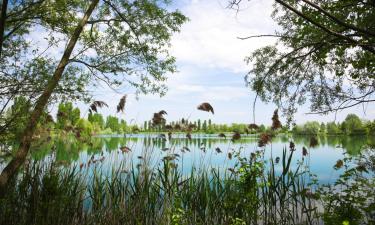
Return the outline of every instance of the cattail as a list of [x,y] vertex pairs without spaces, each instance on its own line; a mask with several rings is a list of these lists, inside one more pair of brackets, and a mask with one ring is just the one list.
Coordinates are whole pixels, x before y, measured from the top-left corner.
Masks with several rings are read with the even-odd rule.
[[256,124],[252,123],[253,124],[249,124],[248,127],[250,129],[254,130],[258,130],[259,128],[260,127]]
[[239,140],[241,137],[240,133],[237,131],[233,133],[235,134],[232,135],[232,139],[230,140],[234,141]]
[[258,143],[258,147],[263,147],[267,145],[271,140],[271,135],[267,134],[268,133],[263,133],[262,135],[261,133]]
[[201,104],[196,108],[199,110],[205,111],[208,112],[212,112],[210,113],[214,114],[214,110],[213,108],[209,103],[205,102]]
[[279,119],[278,112],[277,108],[274,112],[274,113],[272,117],[272,124],[271,128],[272,130],[276,130],[282,127],[281,123]]
[[119,111],[123,112],[124,110],[126,101],[127,95],[124,95],[120,100],[117,106],[117,112],[121,112]]
[[295,146],[294,142],[291,141],[289,145],[290,152],[291,151],[295,151],[296,149],[295,150]]
[[131,151],[131,149],[125,146],[121,147],[120,146],[120,150],[124,153],[127,153]]
[[302,149],[303,156],[309,155],[308,154],[308,152],[306,148],[304,146]]
[[341,160],[338,160],[335,165],[334,168],[336,169],[340,169],[344,164],[345,163]]
[[218,133],[218,137],[226,138],[226,135],[224,133],[220,133],[219,135]]
[[89,110],[90,115],[93,112],[97,112],[95,113],[99,112],[96,110],[99,108],[105,107],[103,106],[108,107],[108,105],[103,101],[95,101],[90,105]]
[[153,114],[152,122],[153,126],[159,125],[165,123],[166,120],[165,119],[163,116],[167,114],[167,112],[163,110],[162,110],[158,112]]

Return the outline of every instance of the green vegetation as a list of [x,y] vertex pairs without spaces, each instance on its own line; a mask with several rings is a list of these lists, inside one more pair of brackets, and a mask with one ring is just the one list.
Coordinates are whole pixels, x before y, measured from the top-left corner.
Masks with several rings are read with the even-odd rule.
[[[40,128],[39,133],[46,130],[46,126],[50,132],[53,128],[57,134],[60,131],[73,131],[79,136],[88,139],[93,135],[104,134],[122,134],[138,132],[181,132],[214,134],[238,132],[242,134],[257,134],[272,131],[271,127],[267,127],[264,125],[242,124],[234,123],[230,125],[224,124],[216,124],[209,120],[204,120],[190,121],[186,119],[182,119],[178,121],[164,122],[159,125],[153,125],[151,121],[144,121],[142,128],[136,125],[128,125],[126,121],[115,116],[109,115],[105,118],[98,112],[90,112],[87,119],[81,117],[79,108],[73,106],[72,102],[64,102],[59,104],[55,122],[54,123],[51,115],[44,113],[42,124],[44,123],[43,128],[39,125]],[[293,134],[304,135],[346,135],[350,136],[361,135],[375,135],[375,121],[362,121],[356,114],[349,114],[342,123],[330,122],[326,124],[315,121],[307,122],[302,125],[294,125],[291,131]],[[17,139],[24,128],[24,125],[30,111],[30,107],[25,98],[19,97],[9,109],[7,112],[7,117],[15,117],[14,114],[19,115],[19,119],[10,126],[9,125],[8,136]],[[286,133],[290,132],[285,126],[277,132]]]
[[330,122],[326,124],[322,123],[320,125],[317,121],[312,122],[308,122],[302,125],[295,125],[292,130],[293,134],[314,135],[326,135],[324,134],[333,135],[346,135],[350,136],[361,135],[366,135],[373,136],[375,135],[374,130],[375,121],[362,121],[357,115],[353,114],[348,114],[344,121],[341,123]]
[[[136,93],[150,93],[164,95],[166,90],[165,82],[167,74],[176,72],[175,58],[169,54],[170,41],[173,34],[179,31],[181,26],[188,19],[177,10],[168,8],[169,1],[160,0],[130,1],[120,0],[116,1],[100,0],[85,1],[81,0],[70,1],[66,0],[56,1],[51,0],[33,1],[13,1],[5,0],[1,2],[0,25],[0,108],[0,136],[3,137],[3,131],[7,129],[16,118],[4,117],[4,111],[18,96],[24,96],[31,105],[29,118],[25,122],[24,129],[18,139],[19,143],[17,153],[0,174],[0,195],[4,194],[9,179],[15,175],[26,159],[31,145],[44,112],[54,101],[79,100],[86,102],[92,101],[92,95],[87,91],[89,87],[97,87],[104,83],[111,88],[120,88],[124,85],[131,86]],[[30,40],[30,36],[33,32],[45,40],[45,45]],[[67,124],[59,123],[59,126],[69,126],[72,118],[63,118]]]
[[[263,149],[245,157],[241,157],[238,151],[235,155],[239,163],[225,172],[210,168],[198,171],[194,170],[187,176],[182,175],[176,158],[165,158],[157,168],[150,167],[147,160],[143,160],[141,166],[127,165],[117,165],[110,173],[102,172],[100,165],[89,171],[83,172],[77,167],[69,169],[61,169],[53,160],[46,164],[31,161],[17,179],[13,179],[9,188],[9,194],[0,201],[0,224],[65,224],[215,224],[318,224],[322,218],[327,225],[342,224],[346,221],[350,224],[359,224],[363,222],[367,224],[374,222],[371,214],[375,197],[373,190],[375,184],[373,179],[366,179],[373,171],[374,156],[372,151],[365,153],[355,161],[350,158],[337,162],[335,169],[345,168],[345,172],[335,184],[328,186],[319,186],[304,165],[304,159],[295,169],[290,167],[294,152],[292,144],[289,150],[284,149],[281,159],[265,158]],[[277,172],[276,166],[282,166],[282,171]],[[350,177],[354,177],[353,182],[345,182]]]
[[[354,0],[336,1],[320,1],[304,0],[300,1],[288,0],[275,0],[272,17],[280,28],[274,34],[251,34],[243,39],[268,37],[276,39],[275,44],[263,47],[253,51],[246,61],[251,65],[251,69],[246,77],[246,83],[257,95],[262,101],[273,102],[282,108],[291,121],[298,105],[309,104],[311,112],[324,114],[350,108],[357,105],[374,102],[375,87],[374,83],[375,65],[375,50],[374,45],[375,41],[374,24],[375,15],[374,10],[375,2],[371,0],[359,1]],[[240,0],[230,0],[230,6],[237,9],[246,1]]]

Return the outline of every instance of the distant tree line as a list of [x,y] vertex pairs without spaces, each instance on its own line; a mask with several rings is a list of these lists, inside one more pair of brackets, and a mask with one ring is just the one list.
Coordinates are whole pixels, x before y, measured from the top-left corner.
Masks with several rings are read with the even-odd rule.
[[357,115],[353,114],[348,114],[344,121],[340,123],[336,122],[320,123],[316,121],[308,122],[304,124],[300,125],[295,125],[292,130],[293,134],[310,135],[326,134],[331,135],[375,135],[375,121],[365,121],[360,119]]
[[[42,117],[37,126],[37,131],[34,136],[50,136],[51,134],[58,135],[62,132],[69,132],[80,138],[88,138],[92,135],[106,133],[104,134],[117,133],[128,133],[137,132],[139,129],[137,125],[128,125],[124,119],[119,119],[118,117],[110,115],[105,118],[99,113],[89,113],[87,119],[82,116],[79,108],[74,106],[71,102],[61,102],[58,106],[56,117],[54,119],[52,115],[46,111],[44,111]],[[12,106],[8,108],[5,114],[6,119],[9,118],[17,118],[8,126],[6,126],[6,130],[2,131],[0,138],[2,142],[19,140],[25,127],[26,122],[30,116],[31,106],[30,102],[24,97],[17,97],[14,101]]]
[[190,121],[186,119],[180,119],[182,120],[172,121],[167,124],[163,124],[159,126],[153,126],[152,121],[144,121],[143,128],[142,126],[142,131],[149,132],[164,132],[173,130],[174,131],[182,131],[181,127],[187,126],[191,128],[191,132],[199,132],[211,134],[215,133],[224,132],[231,132],[250,133],[254,133],[266,131],[266,127],[261,124],[257,130],[249,128],[248,124],[241,123],[223,124],[218,124],[212,123],[211,119],[205,120],[197,119],[199,120]]
[[[101,113],[89,111],[87,119],[82,116],[79,108],[74,106],[71,102],[63,102],[58,105],[58,109],[55,121],[51,115],[46,111],[44,112],[41,120],[38,125],[38,131],[36,135],[47,134],[52,131],[56,133],[64,131],[73,133],[78,137],[87,138],[96,134],[117,134],[143,132],[178,132],[203,133],[211,134],[215,133],[236,132],[243,134],[249,134],[262,133],[270,130],[271,128],[262,124],[255,127],[244,123],[220,124],[213,123],[211,119],[205,120],[192,120],[184,119],[168,122],[164,121],[156,125],[152,123],[152,120],[144,121],[143,126],[133,125],[128,125],[125,119],[121,119],[116,116],[110,115],[104,117]],[[375,135],[375,121],[369,121],[361,120],[356,114],[349,114],[343,122],[335,122],[321,123],[316,121],[312,121],[293,126],[291,130],[286,127],[282,127],[278,132],[284,133],[289,132],[300,135]],[[8,118],[14,117],[17,118],[7,130],[0,140],[17,140],[21,135],[29,115],[31,106],[25,97],[18,97],[5,113]]]

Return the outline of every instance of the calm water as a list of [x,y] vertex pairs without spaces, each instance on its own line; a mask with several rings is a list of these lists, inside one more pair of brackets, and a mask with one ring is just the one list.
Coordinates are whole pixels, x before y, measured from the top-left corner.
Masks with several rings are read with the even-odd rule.
[[[204,170],[214,168],[224,171],[236,164],[236,158],[229,159],[228,154],[238,150],[242,156],[250,156],[251,153],[259,149],[257,146],[258,137],[254,136],[243,136],[240,140],[233,143],[229,139],[219,138],[215,135],[193,135],[191,140],[186,139],[184,134],[175,134],[170,141],[158,137],[158,134],[133,134],[135,135],[119,136],[109,136],[95,137],[91,144],[85,144],[79,143],[75,140],[56,140],[52,143],[42,146],[38,146],[32,153],[33,158],[37,160],[56,160],[61,166],[68,167],[81,166],[81,172],[92,172],[94,168],[99,169],[104,172],[108,172],[120,166],[125,172],[133,167],[139,165],[146,164],[153,167],[157,167],[162,161],[163,157],[170,156],[176,156],[176,163],[184,175],[190,173],[193,167]],[[372,141],[365,137],[336,137],[330,136],[318,138],[319,144],[313,148],[309,148],[310,137],[294,136],[289,137],[285,136],[280,136],[273,139],[272,144],[266,146],[265,157],[267,160],[271,157],[281,157],[283,148],[288,148],[290,140],[295,142],[297,151],[294,154],[292,165],[296,167],[298,161],[302,161],[302,146],[307,147],[309,154],[305,157],[303,162],[318,179],[320,183],[327,183],[332,182],[339,176],[341,171],[335,171],[333,167],[337,160],[343,158],[345,153],[352,155],[357,155],[365,145]],[[132,151],[122,152],[120,148],[125,146]],[[281,171],[281,164],[277,167]],[[221,152],[218,152],[218,147]]]

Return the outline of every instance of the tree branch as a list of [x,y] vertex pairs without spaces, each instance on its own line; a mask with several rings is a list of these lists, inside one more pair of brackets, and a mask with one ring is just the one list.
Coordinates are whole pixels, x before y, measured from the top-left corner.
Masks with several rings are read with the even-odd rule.
[[307,16],[293,7],[281,0],[274,0],[286,8],[290,10],[307,21],[323,30],[324,31],[330,34],[340,38],[348,41],[349,42],[361,47],[363,49],[375,54],[375,49],[374,49],[367,45],[364,45],[353,39],[349,37],[336,32],[336,31],[331,30],[312,19]]

